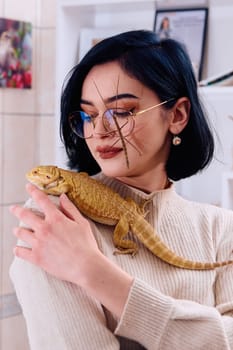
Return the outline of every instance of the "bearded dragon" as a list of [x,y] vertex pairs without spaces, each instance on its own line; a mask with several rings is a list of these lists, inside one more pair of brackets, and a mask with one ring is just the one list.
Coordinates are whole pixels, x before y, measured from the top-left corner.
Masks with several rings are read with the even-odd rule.
[[37,166],[28,172],[26,175],[27,180],[43,190],[45,193],[56,196],[66,193],[68,197],[84,215],[97,222],[102,224],[115,226],[113,237],[114,246],[118,249],[115,253],[124,254],[131,254],[133,257],[138,251],[137,243],[125,238],[129,230],[156,256],[168,264],[181,268],[195,270],[209,270],[229,264],[233,263],[233,261],[206,263],[191,261],[178,256],[166,246],[155,232],[152,226],[148,223],[144,217],[144,208],[140,206],[130,198],[125,199],[106,185],[97,180],[90,177],[87,173],[70,171],[53,166]]

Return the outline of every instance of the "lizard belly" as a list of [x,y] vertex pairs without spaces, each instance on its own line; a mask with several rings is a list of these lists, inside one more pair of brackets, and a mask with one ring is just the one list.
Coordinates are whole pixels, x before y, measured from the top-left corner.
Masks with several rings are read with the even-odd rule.
[[99,215],[97,216],[96,214],[92,213],[89,212],[89,211],[85,213],[85,210],[82,210],[80,209],[81,212],[88,217],[94,221],[95,221],[102,224],[113,226],[117,224],[118,220],[116,219],[103,216]]
[[117,224],[119,220],[120,216],[117,215],[117,213],[113,214],[109,208],[106,212],[106,204],[105,202],[105,207],[102,211],[101,201],[99,204],[96,211],[95,207],[94,202],[92,206],[83,199],[82,200],[78,200],[72,196],[69,196],[70,198],[74,203],[80,211],[80,212],[94,221],[98,222],[99,223],[108,225],[113,226]]

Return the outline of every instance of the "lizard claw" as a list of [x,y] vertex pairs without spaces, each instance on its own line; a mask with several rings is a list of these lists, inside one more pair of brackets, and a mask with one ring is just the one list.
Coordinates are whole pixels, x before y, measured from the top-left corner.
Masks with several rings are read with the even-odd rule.
[[115,255],[123,255],[128,254],[132,256],[133,257],[137,254],[138,250],[139,249],[131,248],[125,248],[127,249],[123,248],[119,248],[112,253]]

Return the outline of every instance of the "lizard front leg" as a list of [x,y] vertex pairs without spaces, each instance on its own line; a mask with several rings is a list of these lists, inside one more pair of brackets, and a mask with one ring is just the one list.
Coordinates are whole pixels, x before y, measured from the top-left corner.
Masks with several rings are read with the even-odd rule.
[[129,231],[129,224],[127,219],[123,215],[120,219],[116,226],[114,231],[113,238],[114,246],[118,249],[113,253],[116,254],[131,254],[133,257],[138,251],[138,247],[136,243],[131,240],[125,238]]
[[63,193],[68,193],[70,191],[71,187],[70,185],[63,182],[61,183],[60,183],[53,187],[51,187],[48,189],[45,188],[43,189],[45,193],[57,196],[62,194]]

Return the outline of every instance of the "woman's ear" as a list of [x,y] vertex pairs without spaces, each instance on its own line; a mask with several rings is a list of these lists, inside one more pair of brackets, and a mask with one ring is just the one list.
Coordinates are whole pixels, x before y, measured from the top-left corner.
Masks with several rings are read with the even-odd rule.
[[169,128],[170,132],[174,135],[178,135],[186,126],[189,120],[190,108],[190,102],[188,98],[187,97],[183,97],[178,99],[176,103],[173,107],[171,111],[170,127]]

